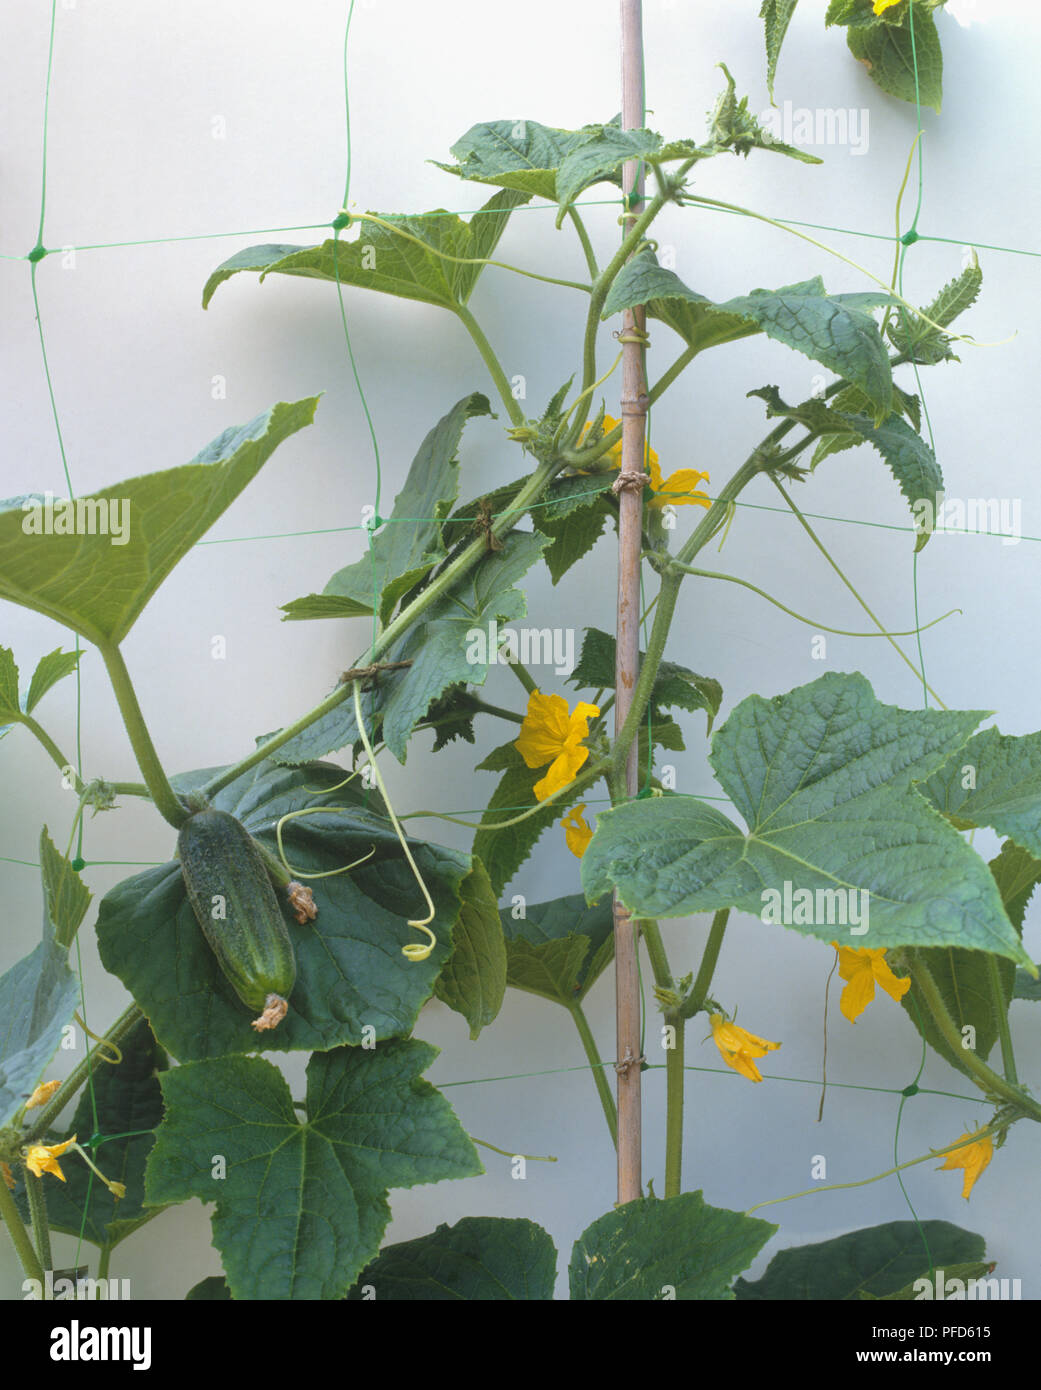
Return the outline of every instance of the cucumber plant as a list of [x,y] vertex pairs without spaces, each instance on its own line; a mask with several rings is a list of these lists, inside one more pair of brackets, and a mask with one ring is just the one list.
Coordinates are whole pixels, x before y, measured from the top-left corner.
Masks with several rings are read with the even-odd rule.
[[[986,713],[884,704],[861,673],[832,673],[787,693],[739,698],[713,733],[724,695],[717,680],[665,657],[680,593],[754,481],[768,481],[808,527],[790,493],[839,452],[868,445],[884,461],[928,544],[928,505],[944,487],[939,462],[921,433],[921,404],[893,375],[950,361],[983,277],[975,257],[923,308],[874,276],[856,293],[829,293],[820,277],[714,301],[665,265],[650,234],[665,208],[733,207],[698,191],[725,155],[819,160],[765,130],[727,70],[705,136],[622,129],[616,120],[566,130],[532,121],[480,121],[453,145],[446,176],[493,190],[469,220],[448,212],[340,214],[318,245],[248,247],[217,266],[203,289],[204,308],[234,275],[292,276],[414,300],[450,312],[473,339],[517,459],[513,478],[476,497],[461,491],[459,455],[469,423],[493,414],[483,391],[461,395],[425,433],[389,519],[374,518],[367,556],[335,572],[322,592],[286,598],[288,621],[360,621],[375,634],[342,679],[311,708],[226,766],[171,773],[161,763],[123,655],[123,643],[161,583],[285,442],[314,419],[317,397],[279,403],[207,444],[189,464],[128,479],[69,505],[59,527],[45,499],[24,495],[0,504],[0,597],[61,623],[102,657],[143,781],[84,779],[35,713],[47,690],[76,669],[80,649],[45,656],[22,695],[14,653],[0,648],[0,717],[29,731],[75,787],[78,805],[65,854],[42,836],[43,939],[0,980],[6,1025],[0,1045],[0,1214],[30,1280],[50,1266],[48,1229],[86,1233],[108,1261],[117,1243],[167,1207],[196,1197],[215,1204],[214,1239],[225,1272],[188,1295],[240,1299],[551,1298],[556,1258],[550,1235],[526,1221],[481,1217],[384,1249],[389,1190],[480,1173],[478,1152],[444,1096],[422,1077],[435,1051],[413,1035],[422,1006],[434,995],[464,1016],[473,1038],[494,1022],[508,985],[553,1000],[573,1018],[612,1141],[618,1116],[582,1001],[611,960],[611,894],[637,918],[667,1045],[668,1116],[662,1189],[604,1214],[575,1243],[571,1297],[710,1298],[904,1296],[935,1258],[964,1270],[984,1268],[981,1238],[944,1223],[890,1223],[848,1233],[749,1283],[738,1278],[778,1227],[748,1212],[715,1208],[684,1184],[684,1033],[703,1014],[725,1063],[754,1083],[776,1042],[737,1024],[714,979],[732,913],[750,913],[837,948],[848,1018],[881,986],[901,1001],[926,1044],[977,1088],[988,1114],[971,1133],[939,1135],[937,1153],[974,1184],[1013,1125],[1041,1119],[1041,1106],[1016,1073],[1010,1001],[1037,996],[1037,971],[1021,940],[1024,910],[1041,872],[1041,736],[976,732]],[[513,652],[524,707],[501,709],[480,695],[499,645],[476,637],[526,613],[521,581],[537,564],[569,583],[598,538],[617,521],[621,426],[607,411],[611,383],[600,328],[637,309],[679,347],[647,394],[656,407],[700,354],[756,334],[809,358],[834,380],[793,405],[772,384],[751,390],[769,417],[765,436],[727,481],[645,460],[644,574],[658,584],[631,711],[613,738],[606,727],[614,679],[614,637],[590,627],[571,678],[579,703],[541,689]],[[541,412],[527,415],[469,302],[499,243],[513,213],[535,199],[551,204],[580,240],[588,281],[535,277],[583,294],[581,358]],[[89,1059],[56,1087],[47,1076],[78,997],[67,957],[91,899],[71,849],[85,811],[145,800],[170,827],[170,860],[126,878],[102,898],[95,923],[101,961],[132,998]],[[500,776],[467,854],[403,832],[378,768],[429,729],[438,749],[506,721],[512,734],[478,765]],[[940,104],[934,0],[833,0],[828,15],[886,91],[912,97],[891,57],[909,51],[929,60],[927,97]],[[498,907],[503,890],[553,825],[579,860],[581,892],[532,906],[519,921]],[[576,200],[642,159],[652,188],[601,261]],[[703,798],[675,794],[657,755],[685,747],[677,714],[706,719],[712,771],[742,824]],[[63,1132],[58,1117],[91,1076],[96,1125],[123,1176],[86,1183],[85,1110]],[[702,912],[713,922],[701,959],[670,963],[658,921]],[[764,0],[770,83],[796,0]],[[103,517],[118,498],[130,520],[118,547],[79,516]],[[305,1100],[295,1101],[277,1058],[309,1053]],[[982,825],[1005,841],[988,865],[964,836]],[[640,797],[626,796],[623,771],[634,747],[647,777]],[[585,801],[601,785],[613,804],[594,819]],[[215,1148],[231,1159],[219,1185],[211,1172]],[[132,1107],[149,1122],[131,1134],[120,1118]]]

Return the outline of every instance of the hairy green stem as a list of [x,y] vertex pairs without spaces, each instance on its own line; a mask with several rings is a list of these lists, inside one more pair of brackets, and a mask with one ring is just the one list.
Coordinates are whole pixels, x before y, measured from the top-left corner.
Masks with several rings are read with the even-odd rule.
[[684,1100],[685,1020],[679,1013],[670,1011],[665,1016],[665,1023],[675,1031],[672,1046],[666,1049],[666,1141],[664,1194],[666,1198],[680,1195],[682,1187]]
[[731,909],[725,908],[715,912],[697,976],[686,1003],[682,1008],[683,1017],[693,1017],[704,1008],[711,985],[728,922]]
[[604,1065],[587,1019],[581,1005],[577,1002],[569,1006],[569,1011],[577,1029],[588,1061],[613,1144],[617,1148],[617,1110],[615,1100],[604,1072]]
[[970,1050],[963,1048],[961,1035],[947,1008],[930,970],[919,952],[911,952],[909,956],[909,966],[915,985],[949,1047],[960,1057],[966,1068],[986,1095],[1008,1102],[1036,1121],[1041,1122],[1041,1102],[1036,1101],[1023,1090],[997,1074]]
[[1008,1004],[1004,996],[999,973],[997,959],[993,954],[987,953],[987,964],[993,1011],[996,1019],[1001,1049],[1003,1070],[1006,1081],[1018,1086],[1018,1077],[1011,1034],[1008,1019]]
[[6,1229],[14,1246],[23,1270],[28,1278],[36,1280],[43,1292],[45,1286],[44,1272],[27,1230],[18,1211],[13,1195],[0,1175],[0,1221]]
[[[592,285],[583,346],[583,370],[582,391],[587,391],[596,380],[596,342],[603,307],[612,284],[643,238],[644,234],[667,201],[666,195],[660,192],[649,201],[641,214],[633,219],[632,226],[622,240],[614,256]],[[579,411],[565,443],[570,447],[577,441],[587,417],[587,412]],[[678,179],[695,163],[693,159],[683,163],[677,173]]]
[[467,330],[481,355],[514,425],[519,426],[525,423],[524,414],[513,395],[507,378],[497,357],[475,317],[466,306],[460,305],[455,310],[457,316]]
[[568,210],[568,214],[575,228],[582,246],[590,276],[593,283],[598,278],[599,270],[594,250],[583,221],[573,204]]
[[[26,1137],[30,1143],[39,1141],[55,1121],[67,1104],[87,1080],[99,1048],[94,1048],[63,1082],[57,1091],[41,1109]],[[135,1004],[124,1011],[104,1036],[104,1041],[118,1045],[127,1035],[143,1016],[141,1009]]]
[[[108,1243],[100,1247],[98,1274],[98,1280],[107,1279],[109,1272],[109,1268],[112,1250],[112,1246]],[[100,1292],[96,1290],[96,1296],[100,1297]]]
[[188,817],[188,812],[174,792],[158,757],[138,702],[135,690],[119,647],[107,643],[98,647],[106,667],[132,748],[157,810],[175,828],[179,828]]
[[[685,1017],[676,1006],[663,1009],[664,1025],[673,1029],[674,1035],[671,1046],[666,1047],[666,1128],[664,1197],[678,1196],[682,1189],[682,1173],[684,1102]],[[657,989],[672,990],[675,982],[671,972],[659,926],[655,920],[641,919],[638,925],[648,953]]]
[[30,1171],[27,1166],[23,1169],[27,1201],[33,1230],[36,1249],[41,1265],[45,1271],[54,1269],[50,1240],[50,1230],[42,1179]]
[[21,714],[18,719],[37,739],[59,769],[64,774],[67,768],[72,768],[75,780],[74,784],[76,792],[82,792],[84,784],[73,766],[39,723],[30,714]]

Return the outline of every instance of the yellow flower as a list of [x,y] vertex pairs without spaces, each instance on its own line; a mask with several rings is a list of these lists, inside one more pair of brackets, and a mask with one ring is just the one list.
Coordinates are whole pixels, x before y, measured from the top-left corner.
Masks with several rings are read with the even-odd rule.
[[60,1080],[54,1080],[37,1085],[26,1104],[25,1109],[31,1109],[43,1105],[59,1088],[61,1084]]
[[[964,1175],[962,1195],[965,1200],[969,1198],[973,1185],[993,1156],[993,1140],[988,1136],[972,1144],[968,1144],[948,1154],[945,1161],[937,1171],[963,1169]],[[963,1133],[956,1142],[968,1139],[982,1132],[985,1126],[976,1131]]]
[[[647,505],[658,508],[668,505],[700,505],[707,508],[711,505],[710,500],[705,494],[697,491],[697,484],[710,481],[709,473],[688,469],[679,469],[664,480],[657,453],[646,444],[645,449],[644,468],[650,475],[653,495]],[[615,467],[621,467],[622,446],[620,441],[605,453]],[[609,416],[605,416],[603,422],[606,434],[618,426],[619,422]],[[584,438],[590,427],[587,423],[580,438]]]
[[710,1017],[713,1037],[726,1064],[755,1083],[763,1080],[755,1064],[755,1059],[765,1056],[768,1051],[778,1049],[782,1044],[763,1039],[727,1020],[720,1013],[713,1013]]
[[901,2],[898,0],[874,0],[873,12],[876,16],[880,16],[884,11]]
[[584,818],[585,803],[581,803],[560,821],[564,830],[567,847],[580,859],[584,854],[592,837],[593,832]]
[[547,773],[533,788],[537,800],[542,801],[571,782],[589,756],[589,750],[580,744],[588,735],[588,719],[599,714],[599,707],[580,701],[569,715],[567,700],[558,695],[546,695],[534,690],[530,695],[527,713],[521,727],[521,733],[514,745],[522,755],[527,766],[532,769],[551,764]]
[[56,1159],[75,1143],[76,1135],[69,1140],[56,1145],[48,1146],[36,1144],[29,1147],[25,1157],[26,1166],[37,1177],[42,1177],[45,1172],[50,1172],[64,1182],[65,1178]]
[[897,978],[884,958],[887,948],[859,948],[839,947],[836,942],[831,942],[839,954],[839,971],[841,978],[847,982],[839,1004],[842,1012],[853,1024],[874,997],[877,982],[895,1001],[899,1001],[911,986],[910,977]]

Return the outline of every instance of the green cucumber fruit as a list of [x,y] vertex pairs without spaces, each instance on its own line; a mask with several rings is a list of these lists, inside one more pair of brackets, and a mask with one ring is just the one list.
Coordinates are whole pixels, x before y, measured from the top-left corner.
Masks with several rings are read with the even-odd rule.
[[187,895],[204,936],[216,957],[221,969],[243,1003],[261,1015],[252,1022],[257,1032],[273,1028],[285,1015],[296,977],[296,962],[289,931],[259,849],[241,822],[227,812],[206,808],[193,813],[179,830],[178,849]]

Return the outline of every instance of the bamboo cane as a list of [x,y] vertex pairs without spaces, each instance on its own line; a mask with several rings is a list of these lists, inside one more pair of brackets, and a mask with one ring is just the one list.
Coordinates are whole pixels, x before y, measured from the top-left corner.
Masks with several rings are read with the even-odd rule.
[[[643,356],[644,311],[640,308],[626,311],[623,318],[621,419],[623,428],[621,470],[616,487],[620,497],[617,620],[615,732],[617,737],[629,712],[639,664],[640,563],[647,393]],[[618,1148],[618,1203],[625,1203],[641,1197],[641,1114],[640,1003],[635,926],[616,894],[614,900],[617,1056]],[[622,128],[641,128],[644,122],[642,27],[642,0],[620,0],[622,55]],[[638,160],[625,163],[623,179],[627,218],[636,214],[644,190]],[[630,747],[626,771],[626,793],[634,797],[638,789],[638,739]]]

